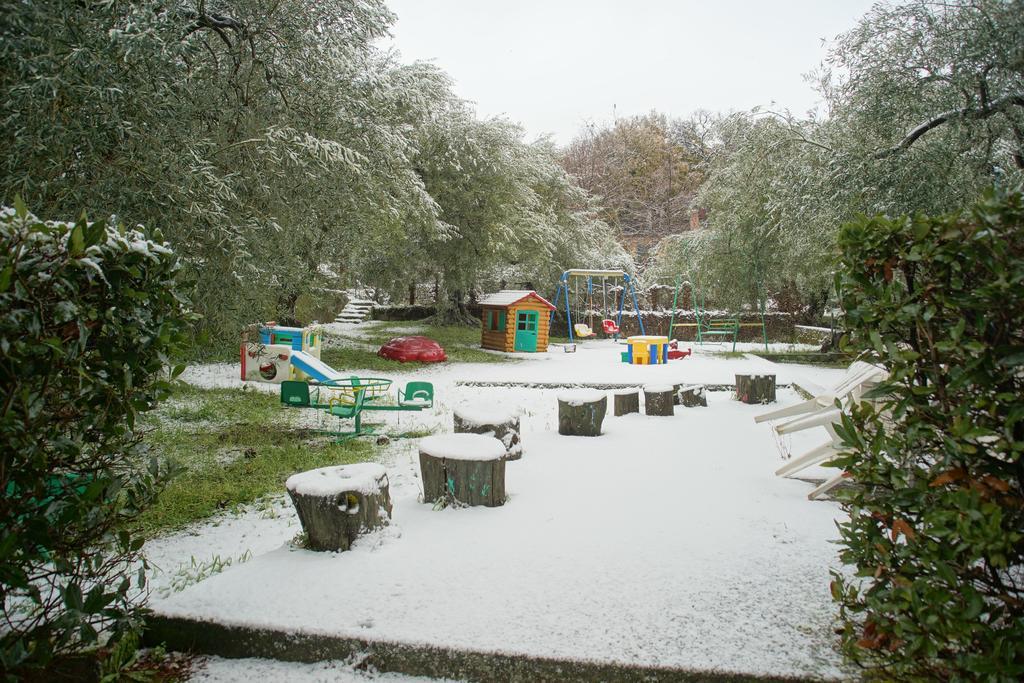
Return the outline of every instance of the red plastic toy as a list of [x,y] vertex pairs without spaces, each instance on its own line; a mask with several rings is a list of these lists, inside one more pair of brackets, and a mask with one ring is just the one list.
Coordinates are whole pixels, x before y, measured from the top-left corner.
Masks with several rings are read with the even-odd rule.
[[438,342],[423,336],[398,337],[390,340],[380,348],[377,355],[383,358],[404,362],[422,362],[426,363],[447,361],[447,357],[444,349]]
[[609,319],[603,319],[602,324],[603,332],[607,335],[617,335],[620,331],[618,327],[613,320]]
[[684,351],[678,349],[678,340],[672,340],[669,344],[669,348],[667,355],[668,360],[682,359],[692,354],[692,348],[689,348]]

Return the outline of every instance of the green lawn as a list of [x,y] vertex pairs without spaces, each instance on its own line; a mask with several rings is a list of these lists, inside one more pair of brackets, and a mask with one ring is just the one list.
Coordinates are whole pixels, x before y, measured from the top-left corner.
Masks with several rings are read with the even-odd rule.
[[[176,473],[155,503],[140,519],[142,531],[148,537],[183,527],[188,524],[283,491],[286,478],[292,474],[317,467],[371,460],[376,455],[372,440],[361,439],[335,445],[329,437],[293,425],[294,412],[281,406],[277,395],[242,389],[202,389],[179,383],[169,401],[145,417],[146,443],[155,455],[168,461]],[[512,359],[479,349],[480,333],[478,328],[426,326],[419,334],[433,338],[444,346],[451,362],[507,362]],[[323,349],[322,359],[337,370],[366,369],[386,375],[418,367],[380,358],[372,351],[345,347]],[[348,336],[349,341],[378,346],[403,333],[388,331],[392,327],[409,326],[408,322],[394,322],[374,328],[367,338]],[[348,425],[327,417],[326,428],[349,429]],[[390,434],[394,438],[416,438],[425,433]]]
[[[340,338],[356,343],[367,344],[378,347],[395,337],[414,334],[428,337],[439,342],[445,350],[450,362],[473,362],[494,363],[509,362],[514,360],[502,355],[485,351],[480,348],[480,329],[476,327],[460,326],[424,326],[421,330],[414,333],[389,331],[393,327],[407,327],[416,322],[401,321],[385,324],[372,328],[372,333],[362,336],[341,336]],[[347,368],[372,370],[386,372],[407,369],[418,364],[402,363],[378,357],[375,352],[356,348],[341,348],[334,347],[322,349],[321,359],[330,366],[340,370]]]
[[144,439],[154,454],[167,459],[177,472],[155,502],[139,520],[144,536],[151,537],[211,516],[223,510],[254,502],[267,495],[283,493],[286,478],[294,473],[322,466],[372,460],[375,446],[368,440],[354,440],[340,445],[313,431],[291,426],[291,410],[281,407],[277,395],[235,389],[202,389],[179,384],[171,400],[146,417],[145,425],[150,430]]

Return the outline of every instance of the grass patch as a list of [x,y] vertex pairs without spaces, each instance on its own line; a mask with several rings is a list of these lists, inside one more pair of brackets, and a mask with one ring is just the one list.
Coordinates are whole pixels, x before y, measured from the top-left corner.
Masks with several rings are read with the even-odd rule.
[[[351,369],[378,371],[385,375],[402,371],[403,367],[415,366],[420,364],[402,363],[377,356],[375,352],[361,349],[345,347],[326,347],[321,350],[321,360],[329,366],[343,373]],[[354,337],[349,339],[357,341]]]
[[741,359],[745,357],[746,353],[744,352],[724,351],[719,352],[711,352],[707,354],[711,356],[729,359]]
[[[506,356],[486,351],[480,348],[480,329],[476,327],[458,326],[423,326],[422,330],[415,333],[438,341],[445,350],[450,362],[502,363],[515,360]],[[356,348],[323,348],[321,355],[322,361],[342,372],[345,368],[364,369],[385,372],[396,372],[416,367],[416,363],[403,363],[378,357],[375,352]],[[357,343],[366,344],[379,347],[396,336],[409,336],[409,334],[390,331],[389,327],[408,327],[408,321],[401,321],[373,327],[370,333],[362,336],[352,336],[342,335],[336,337]]]
[[807,364],[835,368],[847,368],[855,359],[852,355],[840,353],[800,352],[782,352],[780,353],[755,353],[757,356],[773,362]]
[[176,529],[191,523],[283,491],[285,479],[292,474],[317,467],[371,460],[375,451],[369,442],[357,440],[335,445],[328,436],[291,426],[288,411],[280,406],[278,397],[272,394],[234,389],[202,389],[180,384],[171,400],[145,419],[150,430],[145,439],[152,453],[167,460],[177,472],[154,503],[139,519],[141,531],[147,538]]

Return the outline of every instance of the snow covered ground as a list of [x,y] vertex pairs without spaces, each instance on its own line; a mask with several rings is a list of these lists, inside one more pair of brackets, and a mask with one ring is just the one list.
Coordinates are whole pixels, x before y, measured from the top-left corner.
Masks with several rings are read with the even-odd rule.
[[416,683],[437,680],[390,673],[366,672],[347,662],[329,661],[310,664],[259,659],[229,659],[211,657],[199,661],[190,681],[214,681],[218,683],[251,683],[259,680],[295,683],[364,683],[368,681],[379,681],[385,683]]
[[[429,412],[373,414],[398,432],[421,428],[450,432],[453,408],[517,411],[522,418],[523,460],[507,463],[508,502],[502,507],[440,510],[421,503],[416,441],[395,439],[384,452],[395,507],[392,526],[359,540],[351,552],[336,554],[297,550],[287,543],[300,530],[290,506],[282,500],[147,544],[151,560],[163,570],[154,576],[157,612],[248,625],[517,654],[782,675],[839,676],[840,659],[833,648],[828,568],[837,566],[834,522],[841,513],[833,502],[807,502],[808,483],[772,476],[780,461],[769,427],[752,421],[765,408],[737,403],[728,392],[709,392],[709,408],[677,408],[675,417],[608,416],[602,437],[561,437],[556,430],[558,385],[699,383],[732,384],[736,373],[777,375],[778,383],[832,384],[843,371],[773,363],[751,356],[730,359],[703,353],[663,366],[631,366],[618,362],[618,347],[611,342],[589,342],[573,354],[556,349],[508,364],[451,364],[409,368],[395,380],[424,379],[435,383],[437,402]],[[186,379],[207,386],[238,386],[236,366],[207,366],[188,371]],[[232,567],[173,594],[170,589],[186,584],[192,557],[199,568],[231,558]],[[779,389],[779,405],[800,400],[793,389]],[[798,453],[810,437],[803,436],[790,446]],[[807,476],[824,478],[820,467]]]

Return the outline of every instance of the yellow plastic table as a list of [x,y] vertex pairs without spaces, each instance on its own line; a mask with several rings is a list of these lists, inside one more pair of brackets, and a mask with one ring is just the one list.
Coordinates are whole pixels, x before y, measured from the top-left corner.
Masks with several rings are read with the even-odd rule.
[[667,363],[669,338],[665,336],[649,335],[639,335],[626,338],[628,350],[622,354],[622,361],[633,364],[662,364]]

